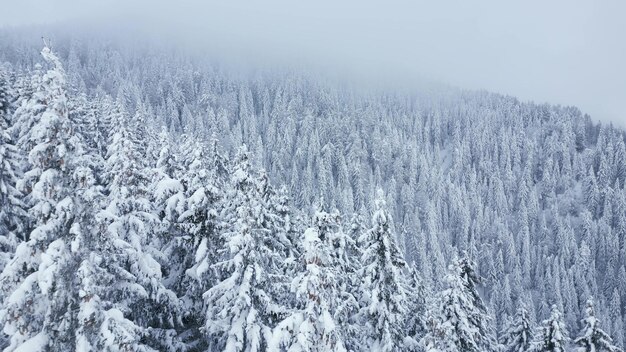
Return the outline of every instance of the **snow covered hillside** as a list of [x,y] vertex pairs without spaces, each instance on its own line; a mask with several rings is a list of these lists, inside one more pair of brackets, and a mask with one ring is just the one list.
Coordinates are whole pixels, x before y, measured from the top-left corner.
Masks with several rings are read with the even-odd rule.
[[539,105],[496,94],[439,87],[411,90],[363,89],[321,78],[307,71],[259,69],[243,74],[211,61],[155,45],[135,45],[103,39],[61,36],[45,48],[26,31],[4,30],[0,35],[0,323],[3,327],[0,345],[7,351],[501,351],[618,351],[626,343],[626,133],[617,127],[597,124],[574,107]]

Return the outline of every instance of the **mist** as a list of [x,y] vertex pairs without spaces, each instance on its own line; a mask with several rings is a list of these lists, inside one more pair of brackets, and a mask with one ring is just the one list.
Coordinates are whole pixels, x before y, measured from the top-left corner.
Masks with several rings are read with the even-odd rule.
[[514,3],[489,0],[476,2],[452,1],[319,1],[309,2],[274,0],[262,2],[234,1],[226,2],[202,1],[121,1],[29,0],[6,3],[0,25],[13,26],[66,22],[81,25],[103,25],[109,28],[125,28],[129,25],[151,35],[175,41],[185,47],[221,53],[224,58],[250,63],[297,64],[313,65],[324,70],[367,79],[376,82],[385,81],[404,85],[423,80],[433,80],[469,89],[481,89],[516,96],[523,100],[577,106],[594,119],[626,127],[626,113],[623,107],[626,90],[626,23],[622,18],[626,10],[626,3],[618,0],[596,1],[529,1]]

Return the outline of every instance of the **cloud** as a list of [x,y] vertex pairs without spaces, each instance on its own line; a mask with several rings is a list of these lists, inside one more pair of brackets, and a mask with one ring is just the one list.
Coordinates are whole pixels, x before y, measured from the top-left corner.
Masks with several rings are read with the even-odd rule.
[[409,80],[426,77],[471,89],[483,89],[514,95],[526,100],[578,106],[597,120],[610,121],[626,127],[626,110],[623,106],[626,94],[626,22],[621,18],[626,11],[626,2],[618,0],[591,1],[537,0],[514,2],[489,0],[479,1],[409,1],[331,0],[301,1],[294,0],[242,1],[138,1],[21,0],[5,5],[4,22],[9,25],[56,22],[80,18],[85,22],[115,23],[120,22],[131,23],[154,35],[173,39],[187,46],[195,46],[247,61],[263,60],[279,63],[305,63],[375,79]]

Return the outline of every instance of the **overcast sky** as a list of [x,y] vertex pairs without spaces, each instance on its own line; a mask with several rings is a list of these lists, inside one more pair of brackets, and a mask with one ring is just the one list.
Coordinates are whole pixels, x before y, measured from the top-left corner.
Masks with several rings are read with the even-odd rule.
[[131,20],[152,33],[170,36],[187,45],[196,45],[253,60],[260,58],[284,62],[311,62],[340,71],[344,70],[371,78],[389,77],[406,80],[424,76],[465,88],[482,89],[513,95],[525,100],[577,106],[597,120],[611,121],[626,128],[626,0],[479,1],[453,0],[412,1],[324,0],[215,1],[81,0],[20,0],[3,3],[0,25],[38,24],[76,19],[112,23]]

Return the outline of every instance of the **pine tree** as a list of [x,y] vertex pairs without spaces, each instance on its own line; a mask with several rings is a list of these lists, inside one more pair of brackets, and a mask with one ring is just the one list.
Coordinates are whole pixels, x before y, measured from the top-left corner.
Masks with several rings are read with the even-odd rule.
[[[98,219],[104,197],[91,167],[94,163],[69,119],[63,86],[64,76],[58,58],[45,47],[41,54],[55,66],[43,77],[42,87],[53,91],[38,90],[35,94],[48,94],[49,107],[42,115],[33,134],[38,142],[30,153],[30,163],[40,178],[35,181],[31,197],[35,200],[33,217],[36,225],[28,241],[18,247],[15,259],[2,275],[3,287],[17,286],[9,293],[2,315],[5,331],[9,333],[11,340],[7,350],[21,349],[58,351],[81,350],[153,350],[141,344],[145,332],[123,316],[122,311],[129,312],[136,308],[126,303],[132,300],[132,293],[126,290],[137,282],[128,282],[133,273],[125,272],[126,263],[118,260],[129,252],[122,244],[122,240],[103,233],[102,223]],[[138,264],[145,258],[137,255],[125,259]],[[43,128],[49,133],[37,134],[37,129]],[[28,275],[19,282],[21,275]],[[55,202],[54,209],[48,209]]]
[[287,249],[289,253],[288,257],[297,257],[300,253],[298,249],[299,248],[298,241],[300,230],[299,225],[301,225],[301,221],[297,218],[291,204],[291,199],[288,193],[287,187],[283,185],[278,190],[271,201],[274,212],[277,214],[278,226],[285,234],[287,240],[290,245]]
[[577,352],[600,352],[604,351],[613,352],[617,352],[621,351],[619,348],[613,345],[611,337],[599,327],[599,321],[595,316],[594,306],[592,300],[588,300],[586,308],[586,317],[581,321],[584,325],[579,337],[574,340],[574,343],[577,347]]
[[536,335],[536,339],[534,343],[534,351],[541,352],[565,352],[567,347],[568,339],[568,334],[562,319],[562,315],[555,304],[553,305],[549,319],[543,321],[538,333]]
[[614,335],[613,337],[616,345],[621,348],[624,346],[624,333],[623,335],[624,330],[623,326],[626,321],[623,321],[621,310],[621,296],[617,288],[613,292],[609,305],[609,312],[608,316],[612,323],[611,331]]
[[506,329],[503,333],[502,343],[503,343],[505,352],[527,352],[531,351],[533,339],[533,328],[529,314],[524,305],[518,308],[516,313],[510,321]]
[[[22,87],[18,89],[19,95],[16,107],[12,120],[13,126],[13,133],[17,143],[18,149],[25,153],[29,151],[35,146],[36,142],[31,133],[33,128],[39,121],[47,106],[43,80],[42,65],[37,63],[29,81],[25,79],[21,82]],[[30,185],[23,185],[22,193],[30,192]]]
[[76,260],[72,267],[77,277],[72,282],[77,302],[67,307],[72,309],[71,314],[75,314],[75,345],[71,349],[88,351],[97,350],[142,351],[154,351],[143,340],[146,330],[127,318],[134,302],[143,298],[141,290],[127,290],[135,285],[141,284],[127,267],[126,262],[142,262],[141,253],[133,250],[132,246],[114,233],[107,230],[107,213],[103,211],[102,207],[106,200],[101,187],[95,183],[97,178],[89,167],[81,166],[75,170],[74,179],[76,192],[75,205],[76,215],[72,228],[73,240],[71,244],[71,251]]
[[155,177],[157,181],[167,178],[172,179],[177,179],[179,175],[180,171],[179,169],[181,165],[178,160],[169,135],[163,126],[159,136],[159,143],[160,149],[156,164]]
[[404,280],[402,271],[406,265],[397,246],[394,241],[395,236],[391,232],[390,228],[392,220],[385,207],[385,202],[383,194],[381,190],[376,201],[376,210],[372,219],[372,227],[362,235],[359,241],[362,245],[363,252],[359,274],[362,278],[361,292],[363,304],[361,311],[363,322],[366,326],[366,338],[365,345],[376,351],[397,351],[403,348],[404,335],[403,326],[403,317],[407,309],[405,305],[406,295],[402,284]]
[[[262,217],[257,220],[262,228],[273,234],[274,239],[272,240],[274,249],[280,253],[282,257],[288,257],[293,255],[294,246],[291,240],[293,236],[290,233],[289,212],[289,208],[284,204],[287,200],[279,196],[270,182],[269,175],[262,169],[256,181],[257,187],[257,191],[260,196],[259,206],[261,207],[259,213]],[[272,266],[278,266],[282,263],[272,263]]]
[[438,294],[428,319],[429,330],[423,340],[426,351],[447,351],[451,352],[460,351],[474,352],[494,350],[495,344],[487,326],[489,319],[475,286],[478,280],[470,260],[466,258],[455,259],[449,267],[449,272],[446,277],[447,288]]
[[295,311],[275,327],[269,350],[283,351],[346,351],[339,332],[339,328],[334,320],[331,305],[338,299],[337,292],[337,272],[327,246],[320,238],[317,230],[309,227],[304,234],[302,261],[303,270],[295,277],[292,283],[292,289],[296,294],[298,304]]
[[187,267],[188,256],[192,255],[191,248],[180,249],[184,235],[181,230],[180,217],[185,210],[186,203],[185,188],[181,179],[179,179],[180,173],[179,167],[184,166],[179,164],[178,157],[172,147],[169,136],[163,128],[159,140],[160,150],[156,165],[152,173],[153,177],[150,187],[150,202],[157,220],[154,230],[154,239],[158,241],[157,247],[164,256],[156,258],[162,268],[164,283],[170,289],[179,292],[181,280],[184,276],[184,271]]
[[67,267],[67,262],[71,260],[68,251],[71,221],[73,214],[73,202],[70,191],[71,167],[78,141],[68,116],[64,71],[58,58],[47,46],[40,53],[51,67],[38,83],[32,97],[22,105],[25,110],[39,112],[27,134],[23,134],[24,146],[28,146],[28,168],[24,176],[29,187],[29,212],[34,222],[34,228],[26,240],[18,245],[13,259],[5,268],[0,277],[2,297],[4,304],[0,315],[5,332],[10,335],[10,344],[6,350],[11,351],[25,344],[33,348],[53,347],[55,337],[68,337],[68,326],[57,326],[63,306],[72,302],[71,292],[59,279],[70,280],[59,276],[57,269]]
[[204,327],[210,348],[229,351],[260,351],[266,349],[272,326],[285,315],[285,308],[275,302],[272,293],[274,279],[281,282],[280,271],[274,265],[280,262],[280,246],[277,239],[259,222],[264,216],[256,181],[252,174],[248,152],[245,146],[239,150],[234,163],[230,188],[226,196],[226,205],[222,212],[225,217],[224,227],[220,234],[222,246],[218,251],[223,255],[223,259],[212,265],[220,281],[204,293],[206,312]]
[[157,220],[153,213],[153,209],[149,200],[149,171],[144,161],[143,146],[138,138],[135,130],[128,126],[132,122],[119,107],[115,118],[116,122],[112,140],[107,153],[108,193],[106,212],[108,235],[127,243],[122,249],[124,251],[122,255],[126,262],[125,269],[130,274],[132,283],[126,286],[122,296],[130,297],[126,303],[128,308],[124,313],[127,318],[142,328],[150,345],[160,349],[167,350],[172,348],[160,344],[176,344],[172,339],[173,329],[180,326],[180,303],[174,292],[164,286],[161,263],[166,260],[160,251],[156,228]]
[[425,287],[422,279],[414,268],[410,266],[409,271],[409,275],[404,285],[407,297],[407,312],[404,316],[404,328],[406,332],[405,344],[404,348],[408,351],[422,351],[420,342],[426,333],[426,292],[427,288]]
[[192,333],[190,339],[203,343],[204,339],[198,336],[198,328],[203,325],[204,319],[202,294],[215,284],[217,277],[211,268],[212,264],[218,262],[219,256],[215,248],[219,247],[218,231],[220,226],[219,219],[219,212],[223,195],[221,189],[217,187],[214,170],[209,170],[202,146],[196,142],[187,173],[183,176],[183,181],[186,185],[184,210],[179,219],[181,236],[174,238],[167,251],[167,257],[173,260],[183,272],[178,273],[172,277],[178,276],[178,281],[174,285],[177,294],[182,298],[189,309],[185,319],[185,325]]
[[4,72],[0,69],[0,272],[10,260],[20,240],[25,239],[26,224],[27,216],[22,199],[22,194],[17,190],[20,156],[11,136],[9,128],[11,124],[10,117],[8,84]]
[[359,303],[359,290],[360,278],[358,274],[362,252],[355,239],[360,236],[360,229],[354,229],[354,233],[350,234],[343,231],[341,224],[341,215],[336,211],[329,213],[319,210],[314,216],[313,222],[318,232],[324,232],[331,260],[330,266],[334,268],[336,272],[337,297],[331,304],[335,320],[343,338],[346,349],[357,350],[362,327],[358,319]]

